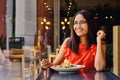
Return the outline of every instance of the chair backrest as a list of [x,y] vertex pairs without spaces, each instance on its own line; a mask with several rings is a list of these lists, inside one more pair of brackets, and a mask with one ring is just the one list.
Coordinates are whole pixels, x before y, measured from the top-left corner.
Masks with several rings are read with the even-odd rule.
[[35,50],[34,46],[23,46],[22,49],[24,50],[24,54],[25,58],[35,58],[36,56]]
[[22,49],[17,49],[14,48],[10,49],[10,54],[15,55],[24,54],[24,50]]
[[32,59],[36,57],[35,50],[36,49],[24,49],[24,57],[27,58]]
[[10,37],[8,41],[9,41],[9,49],[14,48],[18,49],[22,49],[22,47],[24,44],[24,37]]

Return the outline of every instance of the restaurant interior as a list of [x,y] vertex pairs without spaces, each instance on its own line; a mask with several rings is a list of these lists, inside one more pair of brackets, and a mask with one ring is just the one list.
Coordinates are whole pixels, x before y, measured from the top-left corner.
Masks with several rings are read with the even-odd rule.
[[[120,0],[1,0],[0,5],[0,47],[3,53],[3,54],[6,58],[9,57],[11,62],[14,64],[10,68],[14,67],[14,71],[18,70],[19,67],[21,67],[21,71],[20,69],[18,74],[11,80],[36,80],[41,71],[41,69],[40,62],[42,58],[48,58],[51,63],[55,58],[58,53],[59,53],[60,47],[66,37],[69,37],[71,34],[72,20],[75,13],[80,10],[85,9],[90,10],[94,18],[98,30],[101,29],[105,31],[106,35],[106,36],[105,40],[107,44],[106,59],[107,63],[106,68],[107,69],[118,76],[120,76],[120,59],[119,61],[120,55],[120,25]],[[5,79],[1,77],[0,79],[1,80],[8,80],[10,79]],[[0,70],[3,68],[0,65]],[[14,73],[10,75],[15,75]],[[1,76],[1,72],[0,72],[0,76]],[[21,78],[18,76],[22,76]]]

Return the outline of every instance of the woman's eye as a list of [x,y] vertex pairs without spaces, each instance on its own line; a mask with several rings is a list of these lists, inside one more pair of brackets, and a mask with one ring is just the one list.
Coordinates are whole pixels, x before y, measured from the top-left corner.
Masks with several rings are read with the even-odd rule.
[[80,21],[79,24],[83,24],[87,23],[87,21]]
[[78,24],[78,22],[74,22],[74,26],[76,24]]
[[87,23],[87,21],[79,21],[81,22],[76,21],[75,20],[74,25],[81,24],[79,25]]

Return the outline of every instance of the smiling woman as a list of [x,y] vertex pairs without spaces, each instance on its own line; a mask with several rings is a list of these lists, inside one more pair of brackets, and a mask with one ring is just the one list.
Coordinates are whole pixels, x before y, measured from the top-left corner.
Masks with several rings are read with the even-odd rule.
[[[83,65],[86,67],[82,70],[88,71],[86,70],[95,70],[100,71],[104,69],[106,64],[105,54],[106,50],[106,44],[103,44],[104,41],[101,40],[105,37],[105,35],[104,31],[95,29],[95,26],[93,17],[90,12],[91,11],[85,10],[81,10],[79,11],[74,15],[73,19],[73,23],[76,23],[74,24],[73,24],[72,28],[72,32],[70,37],[66,38],[61,46],[60,50],[52,64],[48,60],[44,59],[41,62],[41,66],[45,68],[50,68],[52,66],[56,65],[60,65],[65,59],[65,66],[66,64],[67,62],[67,68],[69,64],[69,63],[77,65]],[[79,21],[81,23],[82,20],[82,24],[79,24],[78,26]],[[69,61],[66,61],[67,60]]]

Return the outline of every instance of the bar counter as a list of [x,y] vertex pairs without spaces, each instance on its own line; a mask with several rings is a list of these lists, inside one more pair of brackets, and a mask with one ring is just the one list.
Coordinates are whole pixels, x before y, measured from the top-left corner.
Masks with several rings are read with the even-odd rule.
[[79,74],[75,73],[71,74],[61,74],[51,69],[46,69],[48,70],[42,69],[41,72],[36,80],[120,80],[119,76],[117,76],[111,72],[107,70],[99,71],[99,72],[94,70],[86,71],[84,73],[84,71]]

